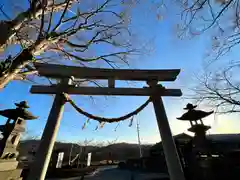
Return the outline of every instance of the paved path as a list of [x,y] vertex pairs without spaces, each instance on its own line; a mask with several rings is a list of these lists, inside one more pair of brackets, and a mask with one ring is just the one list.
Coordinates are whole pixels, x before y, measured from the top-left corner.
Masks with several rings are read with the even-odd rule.
[[[132,180],[131,177],[131,172],[127,170],[121,170],[114,167],[108,167],[104,168],[101,168],[97,170],[92,174],[85,177],[84,180]],[[152,174],[134,173],[134,180],[150,180],[154,178],[158,178],[162,177],[163,178],[167,176],[163,174]],[[79,177],[74,177],[76,178],[60,179],[47,179],[50,180],[81,180],[81,178]]]

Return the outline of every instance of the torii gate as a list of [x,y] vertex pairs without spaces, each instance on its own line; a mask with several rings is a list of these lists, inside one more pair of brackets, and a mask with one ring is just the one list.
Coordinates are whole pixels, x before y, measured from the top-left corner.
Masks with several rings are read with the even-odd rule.
[[[50,64],[34,63],[35,66],[38,71],[39,75],[51,78],[59,79],[62,81],[58,84],[49,86],[39,85],[33,85],[30,92],[36,94],[56,94],[41,140],[41,142],[34,162],[30,169],[30,173],[28,177],[29,180],[44,180],[46,175],[53,148],[56,138],[63,112],[65,100],[63,93],[89,95],[102,95],[149,96],[151,97],[155,112],[164,152],[169,174],[171,180],[185,180],[184,174],[181,165],[172,135],[167,117],[162,100],[161,96],[181,96],[182,94],[181,89],[165,89],[157,82],[162,81],[175,81],[180,71],[179,69],[167,70],[142,70],[120,69],[111,69],[91,68],[60,65]],[[71,77],[82,79],[93,79],[108,80],[109,87],[77,87],[73,85]],[[150,86],[142,88],[115,88],[115,80],[145,81]]]

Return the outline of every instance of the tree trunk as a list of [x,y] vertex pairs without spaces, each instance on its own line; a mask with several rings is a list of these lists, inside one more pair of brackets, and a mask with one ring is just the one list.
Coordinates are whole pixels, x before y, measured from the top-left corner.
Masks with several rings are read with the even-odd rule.
[[3,89],[9,82],[13,80],[20,71],[29,63],[30,63],[33,57],[29,50],[30,49],[26,49],[22,51],[21,54],[14,59],[11,66],[7,71],[7,72],[0,75],[0,89]]

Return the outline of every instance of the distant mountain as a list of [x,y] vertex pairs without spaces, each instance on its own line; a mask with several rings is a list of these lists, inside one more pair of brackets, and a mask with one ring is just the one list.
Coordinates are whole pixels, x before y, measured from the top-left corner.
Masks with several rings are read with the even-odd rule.
[[[56,142],[54,148],[54,150],[59,150],[63,152],[64,152],[65,161],[69,160],[69,155],[72,148],[72,155],[71,159],[73,159],[79,152],[83,151],[82,156],[83,159],[86,158],[87,153],[90,152],[92,153],[92,160],[95,161],[99,161],[108,159],[117,160],[125,160],[131,158],[138,158],[139,156],[139,146],[138,144],[118,143],[102,147],[94,146],[90,146],[82,147],[82,148],[76,144],[68,143]],[[39,140],[28,140],[24,141],[21,141],[18,147],[19,152],[19,156],[20,158],[27,157],[31,156],[32,152],[36,152],[40,142]],[[142,145],[142,154],[147,157],[151,145]]]

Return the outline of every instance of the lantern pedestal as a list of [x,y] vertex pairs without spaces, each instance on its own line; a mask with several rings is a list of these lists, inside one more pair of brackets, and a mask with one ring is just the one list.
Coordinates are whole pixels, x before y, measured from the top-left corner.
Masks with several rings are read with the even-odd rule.
[[207,126],[203,124],[198,124],[194,125],[187,130],[189,131],[195,134],[195,135],[200,134],[206,134],[206,132],[212,127],[208,126]]
[[10,178],[12,180],[12,179],[15,180],[22,180],[22,178],[20,177],[22,170],[23,169],[13,169],[15,170],[1,171],[0,170],[0,175],[1,179],[6,180],[8,180]]
[[194,148],[196,148],[196,150],[200,150],[203,151],[207,149],[207,147],[206,132],[212,127],[208,126],[207,126],[203,124],[196,124],[194,125],[190,128],[187,130],[194,133],[193,144]]

